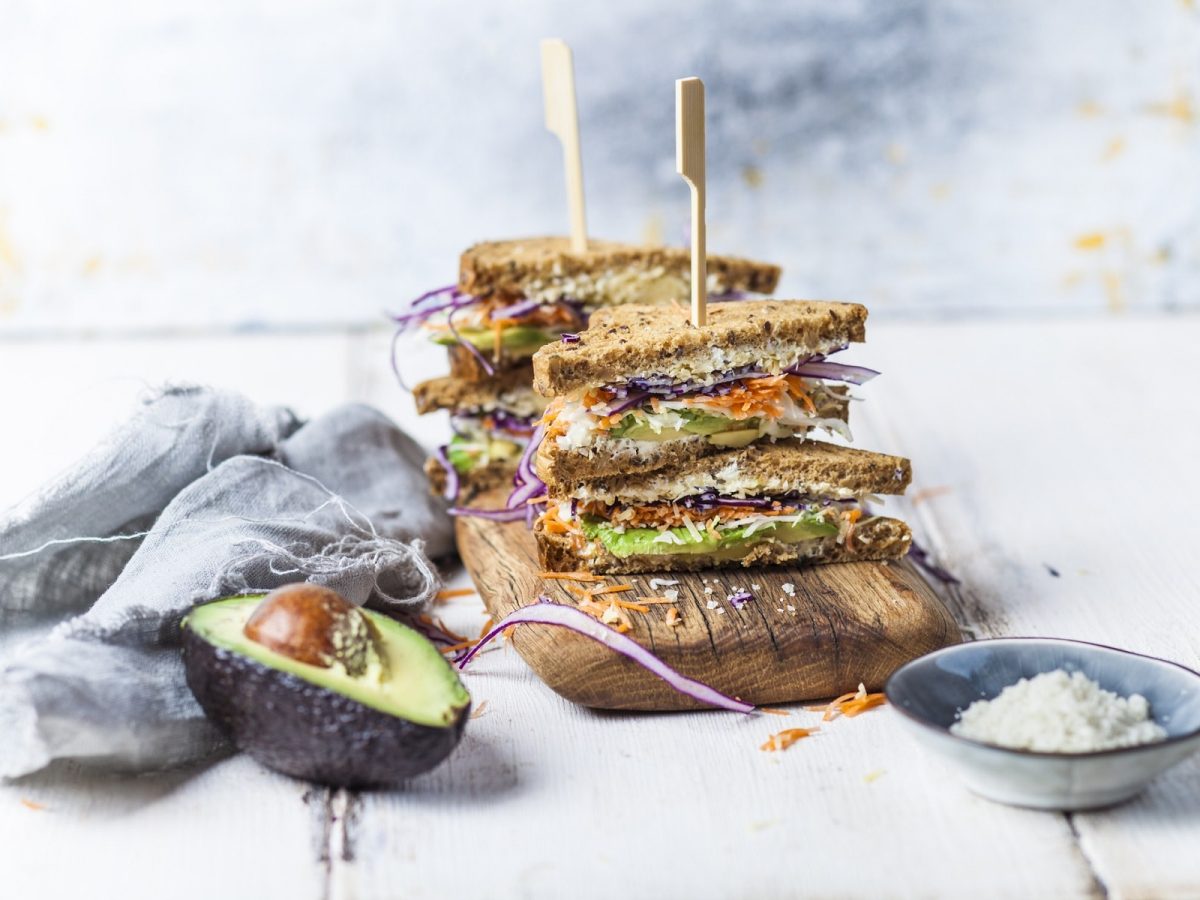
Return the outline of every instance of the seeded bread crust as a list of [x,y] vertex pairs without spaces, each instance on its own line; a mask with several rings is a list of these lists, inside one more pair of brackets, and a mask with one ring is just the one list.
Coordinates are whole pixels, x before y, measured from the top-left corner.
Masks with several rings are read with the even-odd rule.
[[491,383],[496,377],[506,377],[509,371],[525,371],[529,369],[531,359],[529,355],[513,357],[503,352],[498,363],[493,360],[489,351],[484,354],[495,370],[495,375],[490,374],[470,351],[460,345],[454,345],[447,348],[451,377],[464,381],[479,383]]
[[[618,477],[630,472],[649,473],[666,469],[675,470],[694,469],[698,460],[728,452],[728,448],[712,444],[705,436],[697,436],[655,443],[600,437],[588,448],[561,449],[553,438],[542,442],[536,457],[536,468],[542,480],[557,487],[593,481],[602,478]],[[849,400],[844,396],[817,407],[819,417],[848,420]],[[758,443],[768,445],[779,442],[764,436]]]
[[[460,493],[454,502],[458,505],[464,505],[481,494],[501,486],[511,485],[516,468],[515,462],[492,461],[485,466],[477,468],[466,475],[460,475]],[[429,481],[431,494],[442,496],[446,488],[447,474],[444,468],[436,458],[430,457],[425,462],[424,469]]]
[[[704,456],[694,455],[675,460],[672,467],[650,472],[639,460],[625,463],[619,475],[586,478],[559,477],[562,467],[554,441],[543,441],[536,456],[537,471],[552,498],[567,498],[582,484],[595,493],[639,494],[661,480],[667,496],[678,496],[680,492],[671,485],[693,474],[716,473],[735,463],[740,477],[751,483],[780,480],[789,486],[787,490],[804,491],[811,485],[832,484],[859,493],[902,494],[911,480],[911,461],[901,457],[841,446],[811,439],[790,438],[772,442],[760,442],[741,449],[721,451]],[[567,468],[572,475],[578,470]]]
[[626,379],[630,376],[669,373],[682,367],[711,365],[713,350],[753,350],[781,344],[794,345],[798,355],[832,343],[842,344],[865,341],[866,307],[855,303],[791,300],[749,300],[708,305],[708,323],[702,328],[691,327],[687,309],[669,307],[630,305],[603,309],[594,314],[578,342],[567,344],[557,342],[543,346],[533,355],[534,387],[539,392],[550,397]]
[[493,407],[500,395],[522,390],[531,391],[532,369],[528,364],[498,372],[495,378],[484,381],[465,380],[451,376],[430,379],[415,386],[412,392],[418,413],[423,414],[441,409],[456,410],[470,410]]
[[588,541],[583,554],[575,550],[570,536],[548,534],[540,530],[535,531],[540,563],[544,571],[559,572],[586,571],[598,574],[633,574],[671,572],[687,572],[719,568],[742,568],[755,566],[808,565],[902,558],[908,553],[912,539],[910,528],[902,521],[884,517],[876,517],[860,523],[849,543],[838,544],[835,536],[790,544],[780,543],[763,543],[753,546],[745,556],[738,559],[719,559],[710,554],[637,555],[621,558],[610,553],[598,542]]
[[[572,252],[568,238],[547,236],[479,243],[467,249],[461,256],[459,289],[474,296],[523,296],[528,284],[608,270],[635,268],[646,270],[661,267],[686,279],[690,276],[690,250],[683,248],[642,246],[591,239],[585,253]],[[710,275],[719,275],[729,290],[768,294],[775,290],[782,270],[776,265],[729,256],[707,256],[707,270]]]

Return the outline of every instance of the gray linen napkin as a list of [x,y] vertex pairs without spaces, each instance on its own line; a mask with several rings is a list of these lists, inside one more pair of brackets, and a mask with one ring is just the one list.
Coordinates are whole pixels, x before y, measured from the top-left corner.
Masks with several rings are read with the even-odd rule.
[[302,427],[287,409],[259,409],[237,394],[189,387],[165,392],[65,474],[0,518],[0,628],[10,637],[0,659],[0,775],[12,777],[35,771],[59,757],[119,770],[146,770],[198,760],[228,748],[205,718],[186,687],[178,647],[179,621],[196,602],[306,579],[330,585],[353,602],[395,612],[419,612],[433,596],[439,582],[424,550],[443,556],[453,548],[452,528],[441,504],[429,496],[420,467],[421,449],[382,414],[366,406],[345,406]]

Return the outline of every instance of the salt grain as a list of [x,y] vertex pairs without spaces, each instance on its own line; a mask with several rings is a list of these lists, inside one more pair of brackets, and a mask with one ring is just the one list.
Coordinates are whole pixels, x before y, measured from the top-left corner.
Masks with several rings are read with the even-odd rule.
[[958,714],[959,720],[949,729],[956,735],[995,745],[1049,753],[1082,753],[1162,741],[1166,738],[1166,731],[1150,719],[1148,701],[1138,693],[1126,698],[1105,690],[1081,672],[1068,673],[1060,669],[1021,680],[1007,687],[994,699],[976,701]]

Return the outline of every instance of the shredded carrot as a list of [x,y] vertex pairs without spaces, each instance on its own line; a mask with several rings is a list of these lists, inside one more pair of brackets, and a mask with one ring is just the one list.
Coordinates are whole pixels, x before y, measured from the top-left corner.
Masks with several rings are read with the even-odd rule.
[[22,797],[20,800],[21,805],[28,809],[35,811],[41,811],[47,809],[44,805]]
[[633,590],[632,585],[626,584],[618,585],[606,585],[605,587],[588,590],[588,594],[597,595],[615,593],[625,592]]
[[544,579],[559,580],[570,580],[588,582],[603,582],[604,578],[595,574],[579,571],[571,572],[539,572],[538,576]]
[[472,711],[469,717],[471,719],[476,719],[484,715],[488,705],[488,700],[485,699]]
[[636,598],[636,603],[647,605],[670,605],[679,601],[664,597],[652,596],[650,597],[642,597]]
[[681,620],[678,609],[673,606],[667,610],[666,623],[669,627],[676,627],[681,624]]
[[478,642],[470,639],[439,648],[442,654],[448,654],[472,647]]
[[459,589],[447,589],[439,591],[435,596],[435,600],[440,602],[454,598],[464,596],[473,595],[477,593],[474,588],[461,588]]
[[800,739],[807,737],[821,729],[815,728],[794,728],[785,730],[769,736],[768,740],[760,746],[760,750],[772,752],[785,750]]
[[790,712],[786,710],[766,707],[759,707],[757,711],[764,713],[782,716],[791,716]]
[[647,613],[650,611],[649,606],[635,602],[616,599],[612,601],[618,606],[623,609],[629,610],[641,613]]
[[515,632],[516,625],[513,625],[506,628],[502,633],[503,637],[507,640],[511,640],[514,630]]
[[857,691],[844,694],[824,706],[806,707],[809,711],[824,711],[822,721],[831,721],[838,716],[854,717],[870,709],[883,705],[886,701],[885,694],[881,693],[867,693],[864,685],[861,682]]

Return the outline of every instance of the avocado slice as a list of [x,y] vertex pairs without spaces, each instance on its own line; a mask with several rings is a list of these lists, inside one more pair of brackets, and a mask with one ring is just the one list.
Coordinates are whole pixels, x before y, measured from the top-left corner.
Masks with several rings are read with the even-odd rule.
[[613,555],[622,558],[637,555],[721,554],[729,558],[735,558],[748,552],[751,547],[765,540],[772,540],[782,543],[794,543],[838,534],[838,527],[815,516],[811,522],[806,522],[761,526],[747,537],[748,526],[722,532],[719,540],[704,530],[700,529],[700,539],[696,540],[686,528],[676,527],[668,530],[679,541],[665,542],[656,540],[663,534],[659,530],[648,528],[630,528],[620,532],[602,520],[587,517],[582,520],[582,529],[588,538],[599,541]]
[[[542,346],[559,339],[559,335],[537,326],[517,325],[503,329],[501,333],[501,348],[513,354],[532,353]],[[489,351],[495,349],[495,332],[488,328],[458,327],[458,333],[462,340],[470,342],[474,347],[482,351]],[[452,346],[458,343],[453,333],[439,331],[433,338],[434,342],[446,346]]]
[[[759,419],[755,418],[744,420],[735,420],[724,416],[688,410],[678,412],[684,422],[679,427],[656,430],[641,416],[628,414],[610,430],[610,437],[644,441],[667,441],[697,435],[708,436],[712,444],[722,443],[716,435],[751,433],[755,436],[745,443],[748,443],[758,436]],[[742,446],[746,445],[734,443],[727,446]]]
[[478,467],[482,467],[493,461],[516,460],[521,456],[522,447],[514,441],[484,436],[477,439],[455,434],[447,447],[447,458],[460,475],[466,475]]
[[183,651],[188,685],[207,715],[242,749],[269,767],[292,776],[336,786],[361,787],[392,785],[435,767],[450,754],[460,739],[470,708],[470,697],[455,672],[435,646],[415,630],[379,613],[354,607],[334,592],[314,585],[289,585],[271,593],[231,597],[196,606],[182,624]]

